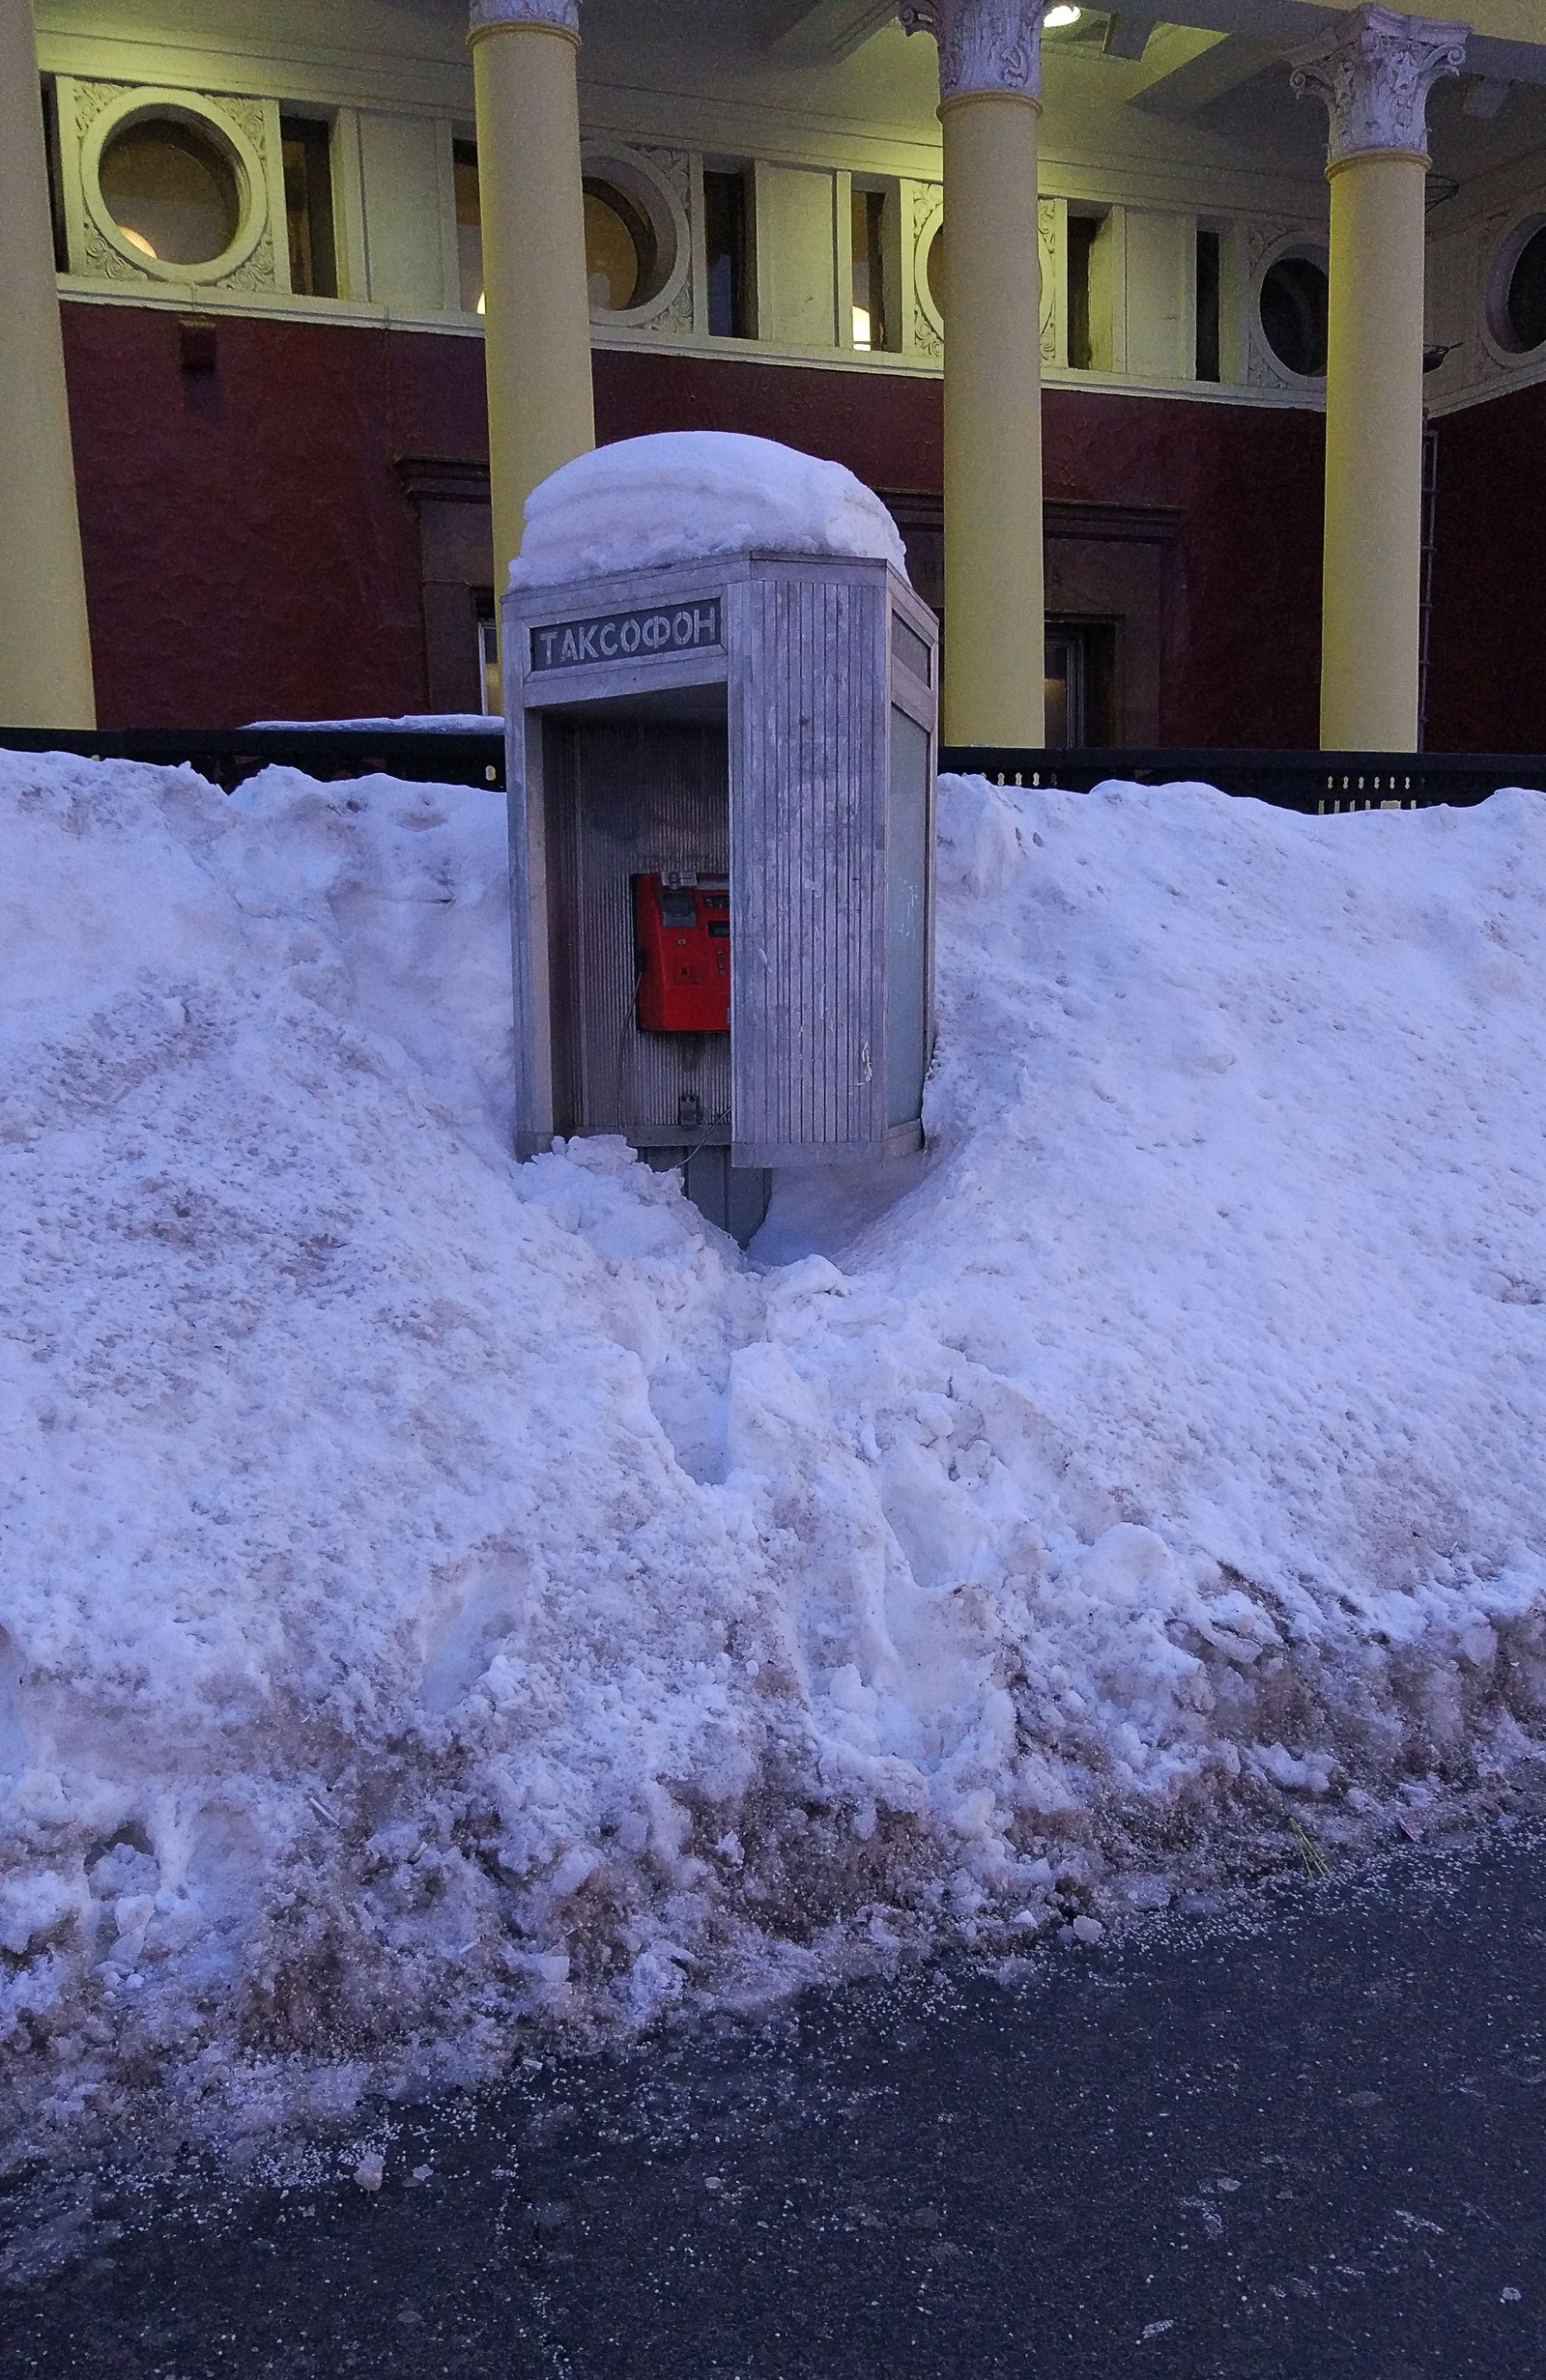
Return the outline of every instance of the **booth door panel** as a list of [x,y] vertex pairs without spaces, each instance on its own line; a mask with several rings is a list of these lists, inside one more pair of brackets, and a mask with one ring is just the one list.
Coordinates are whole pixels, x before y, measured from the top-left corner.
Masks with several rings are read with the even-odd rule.
[[750,662],[730,690],[731,767],[738,772],[732,829],[732,1109],[735,1162],[751,1165],[847,1161],[879,1152],[886,1133],[885,932],[886,901],[887,606],[884,586],[875,580],[826,581],[767,576],[734,590],[751,613],[737,644]]

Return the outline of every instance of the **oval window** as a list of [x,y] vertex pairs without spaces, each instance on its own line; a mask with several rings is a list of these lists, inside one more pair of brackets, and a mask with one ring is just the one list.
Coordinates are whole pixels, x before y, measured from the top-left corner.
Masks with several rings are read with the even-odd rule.
[[1274,357],[1288,370],[1305,378],[1323,377],[1327,371],[1329,282],[1325,268],[1310,258],[1291,256],[1279,259],[1269,268],[1262,280],[1259,302],[1262,330]]
[[587,280],[591,309],[602,312],[625,312],[645,303],[657,294],[665,277],[660,271],[660,244],[654,226],[641,206],[614,183],[587,177],[583,185]]
[[1546,343],[1546,224],[1536,229],[1521,249],[1510,273],[1505,300],[1506,324],[1509,336],[1507,343],[1523,354]]
[[170,264],[204,265],[221,257],[236,240],[241,221],[241,197],[235,167],[215,141],[182,120],[153,118],[136,120],[112,136],[103,151],[98,175],[103,201],[122,237],[150,260]]
[[933,234],[927,252],[926,263],[926,278],[930,299],[936,313],[942,321],[944,314],[945,275],[944,230],[942,224]]

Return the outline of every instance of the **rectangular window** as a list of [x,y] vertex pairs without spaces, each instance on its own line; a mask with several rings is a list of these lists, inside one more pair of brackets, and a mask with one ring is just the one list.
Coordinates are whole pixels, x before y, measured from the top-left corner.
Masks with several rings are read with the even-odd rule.
[[907,669],[927,686],[930,681],[931,651],[925,639],[899,616],[894,615],[892,620],[892,651],[894,660]]
[[463,312],[484,314],[485,305],[478,158],[475,142],[457,140],[453,145],[453,161],[460,301]]
[[1071,368],[1088,370],[1094,367],[1094,344],[1092,332],[1092,253],[1102,228],[1102,217],[1069,215],[1067,225],[1068,288],[1068,358]]
[[709,333],[714,336],[751,338],[756,336],[753,208],[749,181],[745,172],[730,170],[704,170],[703,181]]
[[330,125],[321,120],[282,116],[280,126],[288,234],[291,289],[295,294],[331,298],[339,295],[333,211]]
[[884,262],[885,193],[854,187],[852,191],[851,223],[852,256],[852,335],[854,348],[862,352],[884,350],[889,344]]
[[44,80],[41,87],[49,202],[55,270],[60,272],[68,272],[69,264],[62,185],[57,95],[52,81]]
[[1122,224],[1119,213],[1074,213],[1071,210],[1066,222],[1068,360],[1071,368],[1108,373],[1114,369],[1114,333],[1119,302],[1118,271]]
[[1220,307],[1221,242],[1219,232],[1199,227],[1196,236],[1195,291],[1195,378],[1200,382],[1217,382],[1221,379],[1220,357]]

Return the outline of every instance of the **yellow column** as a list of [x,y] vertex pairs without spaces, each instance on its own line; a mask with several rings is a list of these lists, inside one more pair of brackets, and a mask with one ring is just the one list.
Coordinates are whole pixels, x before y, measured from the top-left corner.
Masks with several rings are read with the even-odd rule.
[[94,693],[49,207],[39,77],[31,0],[0,0],[0,727],[90,728],[95,724]]
[[1039,101],[1006,92],[959,97],[941,107],[946,201],[945,262],[944,500],[947,655],[942,692],[945,738],[956,743],[1040,747],[1045,742],[1045,616],[1041,429],[1040,276],[1037,192]]
[[473,0],[472,20],[485,292],[485,332],[497,593],[502,593],[508,564],[520,550],[526,498],[548,474],[595,444],[576,65],[579,46],[578,0]]
[[900,13],[907,31],[932,31],[939,45],[945,205],[944,489],[946,650],[943,689],[944,735],[949,742],[1039,748],[1045,742],[1045,617],[1041,433],[1041,315],[1038,196],[1040,27],[1043,0],[916,0]]
[[1323,749],[1410,752],[1417,750],[1421,570],[1422,350],[1424,346],[1426,95],[1435,79],[1459,69],[1467,28],[1410,17],[1371,5],[1358,10],[1326,41],[1296,56],[1294,85],[1325,98],[1331,113],[1331,223],[1321,712]]
[[1332,171],[1326,447],[1321,738],[1325,750],[1417,751],[1418,726],[1425,159],[1386,152],[1347,158]]

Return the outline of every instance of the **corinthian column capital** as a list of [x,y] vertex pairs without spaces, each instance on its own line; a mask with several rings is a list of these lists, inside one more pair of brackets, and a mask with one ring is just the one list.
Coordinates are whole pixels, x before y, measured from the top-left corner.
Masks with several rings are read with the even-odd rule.
[[569,35],[578,43],[580,36],[579,0],[471,0],[471,37],[507,24],[542,26]]
[[1329,165],[1333,167],[1359,155],[1392,151],[1427,159],[1426,100],[1434,81],[1457,72],[1463,62],[1469,25],[1431,21],[1370,4],[1357,8],[1330,36],[1292,54],[1292,86],[1298,95],[1308,93],[1324,100],[1330,114]]
[[1041,25],[1045,0],[903,0],[899,13],[905,33],[931,32],[938,45],[941,102],[969,95],[999,92],[1039,101],[1041,70]]

